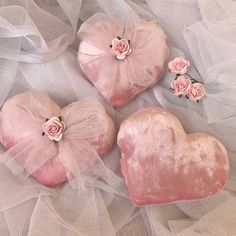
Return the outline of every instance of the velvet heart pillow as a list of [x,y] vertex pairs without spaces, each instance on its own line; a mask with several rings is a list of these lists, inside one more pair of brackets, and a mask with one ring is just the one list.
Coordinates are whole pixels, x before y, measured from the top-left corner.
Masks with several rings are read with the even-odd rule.
[[159,204],[183,200],[194,200],[206,198],[218,192],[225,184],[228,176],[229,168],[229,164],[227,154],[225,149],[221,142],[215,138],[205,133],[198,133],[186,134],[177,118],[165,109],[157,108],[147,108],[139,110],[124,121],[121,126],[118,136],[118,145],[120,149],[122,157],[121,162],[122,172],[125,178],[133,205],[140,206],[147,204]]
[[132,98],[146,89],[156,84],[162,77],[165,70],[165,66],[168,56],[169,51],[167,43],[167,36],[159,24],[152,20],[141,20],[134,26],[127,29],[114,18],[101,13],[95,15],[81,25],[78,35],[80,42],[78,53],[78,61],[82,70],[86,76],[94,85],[101,94],[115,106],[121,106],[125,104]]
[[89,172],[90,168],[94,168],[94,163],[109,152],[113,146],[115,135],[115,128],[113,122],[106,112],[102,104],[92,98],[84,98],[65,107],[61,108],[45,94],[34,92],[27,92],[11,98],[4,104],[0,112],[0,139],[2,144],[8,151],[3,161],[12,171],[25,176],[31,175],[44,185],[49,186],[54,186],[65,181],[69,178],[74,177],[78,177],[85,172]]

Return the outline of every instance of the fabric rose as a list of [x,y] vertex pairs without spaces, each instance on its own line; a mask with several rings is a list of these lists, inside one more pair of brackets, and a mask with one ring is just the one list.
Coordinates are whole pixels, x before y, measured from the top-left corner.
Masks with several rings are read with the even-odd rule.
[[180,74],[182,75],[186,73],[190,65],[189,61],[182,57],[178,57],[168,63],[168,67],[171,73],[176,74]]
[[188,92],[188,97],[191,101],[195,102],[203,98],[205,94],[205,89],[202,83],[196,83],[192,84],[192,85]]
[[174,89],[174,94],[178,96],[182,95],[186,95],[188,94],[190,89],[192,85],[192,83],[189,79],[184,76],[179,76],[176,80],[172,81],[171,86],[172,89]]
[[44,131],[43,135],[45,135],[50,139],[56,141],[60,141],[63,135],[63,131],[65,130],[65,124],[60,118],[56,117],[53,117],[48,120],[42,125],[43,133]]
[[115,38],[112,40],[111,49],[111,53],[112,51],[113,55],[115,55],[117,59],[121,60],[126,58],[131,52],[131,50],[129,40],[128,40],[124,38],[121,38],[117,37],[119,38]]

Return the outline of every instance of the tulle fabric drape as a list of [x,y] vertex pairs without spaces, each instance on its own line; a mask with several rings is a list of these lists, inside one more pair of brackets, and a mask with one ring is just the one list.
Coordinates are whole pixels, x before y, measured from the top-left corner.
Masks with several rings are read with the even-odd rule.
[[[236,111],[235,99],[236,49],[235,28],[236,18],[236,1],[228,0],[178,0],[125,0],[114,1],[108,0],[71,0],[65,1],[27,0],[2,0],[0,4],[0,104],[2,105],[7,98],[30,89],[48,93],[61,107],[85,96],[94,96],[103,102],[92,85],[85,79],[76,62],[76,50],[79,43],[75,36],[80,24],[96,13],[113,10],[115,16],[128,25],[133,24],[133,14],[158,20],[170,38],[171,48],[171,58],[184,54],[190,61],[194,69],[190,72],[206,85],[207,95],[198,105],[174,96],[169,89],[170,82],[173,78],[170,74],[166,74],[165,78],[153,88],[141,94],[122,108],[114,110],[104,103],[117,125],[130,114],[139,108],[154,105],[160,105],[167,108],[179,117],[186,131],[204,131],[213,134],[223,142],[227,149],[230,159],[230,177],[225,190],[208,200],[144,207],[137,210],[131,205],[123,178],[120,173],[119,152],[116,146],[97,167],[102,169],[99,176],[86,176],[86,185],[78,187],[76,178],[56,188],[46,188],[30,177],[24,179],[18,178],[6,169],[2,163],[0,167],[0,234],[4,236],[17,235],[89,235],[94,236],[107,235],[130,236],[159,235],[163,236],[176,235],[180,236],[203,235],[232,235],[236,233],[234,225],[236,214],[234,210],[236,206],[235,192],[236,188],[236,147],[235,143],[236,131],[235,127]],[[6,155],[5,149],[1,148],[1,159]],[[114,2],[121,4],[119,10],[115,7]]]
[[[114,150],[103,162],[97,154],[86,142],[80,143],[80,154],[84,153],[85,158],[89,151],[93,157],[90,161],[89,167],[86,171],[82,171],[84,160],[79,163],[73,156],[72,150],[65,142],[61,146],[61,154],[63,164],[72,171],[73,177],[69,175],[70,181],[53,189],[45,187],[29,176],[34,169],[29,170],[26,166],[32,164],[37,169],[43,162],[47,161],[47,155],[42,155],[46,158],[35,159],[36,156],[41,155],[37,152],[44,148],[45,153],[50,151],[50,144],[35,141],[37,142],[21,143],[7,152],[2,148],[3,153],[1,156],[1,176],[2,184],[0,188],[2,221],[9,227],[3,227],[5,236],[9,230],[10,235],[45,235],[66,235],[114,235],[117,230],[128,220],[135,209],[130,203],[124,181],[116,170],[119,168],[119,157],[118,150]],[[70,70],[70,75],[76,74],[75,82],[77,87],[85,89],[79,94],[71,88],[65,98],[51,91],[52,98],[65,105],[78,99],[76,95],[81,98],[88,94],[96,96],[96,93],[91,86],[76,70],[72,71],[66,66],[66,63],[72,64],[76,56],[67,51],[60,59],[48,64],[28,65],[31,69],[42,75],[42,73],[56,75],[58,72],[58,67],[63,74],[68,69]],[[9,97],[13,94],[26,91],[31,88],[37,88],[42,92],[47,92],[47,87],[34,86],[33,82],[31,86],[26,79],[28,67],[17,68],[20,74],[17,79],[17,83],[12,88]],[[22,212],[21,220],[14,224],[16,213],[8,215],[6,211],[15,209],[22,204],[24,209],[28,207],[28,202],[33,202],[29,211]],[[12,155],[18,158],[26,154],[28,159],[24,169],[13,160]],[[96,129],[92,130],[80,130],[79,135],[85,135],[89,137],[95,133],[102,132]],[[71,77],[61,77],[67,90],[71,85],[66,86]],[[74,140],[78,139],[77,134],[72,130],[70,137]],[[52,227],[45,228],[45,223],[52,220]],[[82,114],[75,110],[79,119],[83,118]],[[28,79],[38,79],[29,73]],[[109,113],[113,115],[113,109],[107,106]],[[27,232],[24,231],[25,224],[24,221],[28,224]],[[59,85],[58,91],[63,90],[63,85]],[[77,83],[79,77],[83,83]],[[25,123],[27,117],[20,121]],[[20,123],[19,117],[15,117],[16,120]],[[38,143],[45,145],[45,147],[39,146]],[[43,112],[44,105],[39,110]],[[30,101],[35,105],[37,103]],[[78,146],[74,141],[73,144]],[[35,211],[35,215],[31,214]],[[45,71],[46,68],[50,70]]]

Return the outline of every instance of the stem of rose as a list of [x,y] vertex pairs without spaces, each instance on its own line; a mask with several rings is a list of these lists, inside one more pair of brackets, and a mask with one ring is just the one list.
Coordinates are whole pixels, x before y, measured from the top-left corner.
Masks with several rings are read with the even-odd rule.
[[184,73],[191,78],[194,82],[197,82],[192,76],[187,73]]
[[190,80],[194,83],[202,83],[200,82],[199,82],[192,77],[192,76],[187,73],[184,73],[191,78]]

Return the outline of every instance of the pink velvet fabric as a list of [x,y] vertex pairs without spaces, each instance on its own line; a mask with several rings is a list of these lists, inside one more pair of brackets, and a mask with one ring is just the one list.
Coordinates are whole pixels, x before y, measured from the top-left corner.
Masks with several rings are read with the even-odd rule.
[[[84,172],[93,167],[93,164],[112,149],[115,137],[115,128],[113,122],[106,112],[102,104],[92,98],[84,98],[67,106],[62,109],[54,102],[47,95],[35,92],[27,92],[11,98],[4,104],[0,112],[0,138],[1,142],[8,150],[8,156],[6,164],[15,162],[23,168],[16,168],[16,164],[10,166],[13,172],[25,173],[27,175],[31,174],[34,177],[42,184],[48,186],[54,186],[65,181],[69,178],[73,176],[77,177]],[[45,135],[43,136],[42,124],[48,118],[61,116],[66,127],[62,138],[58,143],[51,140]]]
[[186,134],[177,118],[165,109],[154,107],[139,110],[124,121],[121,126],[118,136],[118,143],[122,157],[121,162],[122,172],[125,178],[133,205],[140,206],[150,204],[160,204],[184,200],[194,200],[206,198],[220,191],[225,184],[229,173],[229,164],[226,150],[220,141],[208,134],[204,133],[198,133]]
[[[123,25],[119,24],[116,19],[104,14],[96,14],[87,21],[83,23],[78,33],[80,44],[78,52],[78,61],[82,70],[87,77],[94,85],[101,94],[115,106],[122,106],[135,96],[150,87],[156,84],[162,77],[165,70],[165,65],[168,58],[169,51],[166,34],[158,23],[152,20],[141,20],[134,26],[125,30]],[[131,54],[122,60],[118,60],[113,54],[110,47],[112,40],[117,37],[123,38],[130,40]]]

